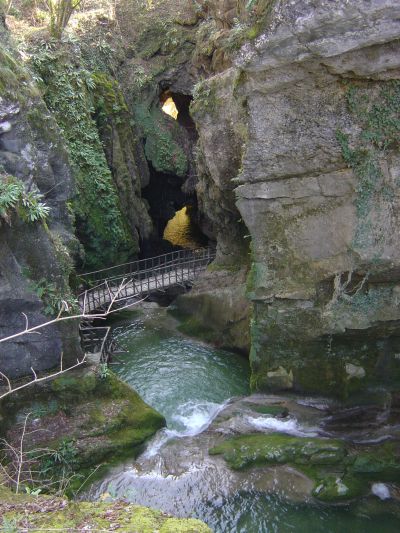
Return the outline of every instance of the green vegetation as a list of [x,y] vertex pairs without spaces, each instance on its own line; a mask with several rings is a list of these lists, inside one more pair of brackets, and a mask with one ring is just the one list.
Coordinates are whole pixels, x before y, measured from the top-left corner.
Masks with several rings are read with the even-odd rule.
[[[39,461],[39,466],[40,476],[45,480],[51,479],[58,480],[62,483],[61,489],[68,489],[68,480],[72,479],[78,464],[78,456],[79,452],[76,446],[74,439],[67,438],[63,438],[55,449],[46,454],[39,452],[43,457]],[[80,478],[83,476],[77,476]]]
[[276,464],[295,464],[328,465],[341,463],[346,455],[343,443],[338,440],[294,437],[283,434],[254,434],[236,437],[225,441],[221,444],[210,450],[210,454],[221,454],[232,469],[241,469],[255,465]]
[[378,206],[381,199],[390,201],[394,194],[394,190],[399,184],[388,183],[384,176],[382,162],[386,152],[390,149],[399,147],[400,131],[400,81],[390,81],[378,84],[373,88],[363,86],[349,85],[346,95],[349,110],[359,125],[361,130],[357,137],[353,139],[342,131],[337,130],[337,139],[341,147],[343,157],[348,166],[352,168],[358,179],[357,197],[355,201],[359,223],[354,241],[356,246],[363,248],[372,244],[380,244],[375,241],[385,239],[386,235],[374,237],[370,217],[373,206]]
[[339,476],[336,474],[329,474],[322,476],[317,474],[317,479],[313,491],[313,496],[318,499],[327,503],[344,501],[362,496],[366,494],[368,487],[363,480],[350,475]]
[[25,222],[30,223],[40,221],[45,221],[49,214],[50,209],[43,201],[43,196],[37,191],[26,191],[23,183],[16,178],[8,175],[0,174],[0,217],[8,223],[11,223],[11,213],[15,210],[20,218]]
[[228,51],[232,52],[238,50],[244,44],[257,38],[261,33],[267,29],[268,23],[274,6],[277,0],[251,0],[247,1],[238,1],[238,16],[234,21],[234,23],[227,37],[224,41],[223,48]]
[[14,415],[7,418],[9,432],[2,426],[3,434],[12,447],[16,448],[20,446],[21,433],[15,430],[15,421],[26,421],[26,432],[24,438],[24,458],[26,468],[31,467],[35,472],[35,476],[27,482],[21,479],[21,486],[28,484],[30,492],[39,489],[47,493],[66,493],[71,496],[79,489],[88,477],[105,470],[109,465],[126,457],[133,458],[140,452],[145,441],[165,425],[165,419],[143,401],[137,393],[108,370],[107,376],[103,376],[92,368],[78,371],[72,371],[62,375],[51,381],[42,391],[36,390],[33,406],[28,397],[20,399],[15,405],[12,398],[7,407]]
[[193,116],[200,115],[205,112],[213,113],[218,105],[216,85],[212,80],[201,80],[194,85],[193,94],[193,99],[190,105],[190,112]]
[[0,49],[0,96],[7,96],[13,99],[22,99],[27,87],[30,91],[34,92],[31,86],[29,77],[26,71],[18,63],[10,52],[3,45]]
[[[32,56],[31,61],[32,66],[40,80],[44,91],[44,98],[62,131],[66,140],[76,180],[77,195],[72,204],[75,217],[77,232],[86,252],[85,261],[87,269],[125,261],[135,253],[136,247],[120,209],[118,197],[106,159],[95,120],[93,118],[96,83],[105,79],[101,74],[94,75],[81,64],[77,64],[69,51],[50,42],[41,45]],[[112,112],[118,112],[121,105],[120,99],[112,104]],[[103,96],[103,104],[107,110],[110,102]]]
[[399,481],[400,477],[400,460],[398,446],[393,442],[388,442],[383,445],[379,446],[378,450],[370,449],[363,453],[358,454],[350,468],[351,473],[359,476],[363,479],[372,479],[378,481]]
[[143,533],[211,533],[210,529],[201,521],[194,519],[179,519],[171,517],[163,512],[154,510],[120,501],[112,502],[70,502],[65,500],[43,496],[15,495],[9,491],[3,490],[0,503],[0,515],[3,519],[0,523],[0,530],[4,533],[17,533],[23,529],[39,531],[69,531],[86,530],[107,531],[116,530],[122,533],[138,532]]
[[66,27],[74,11],[79,7],[83,0],[44,0],[50,16],[50,32],[53,37],[60,39],[62,35],[63,31]]
[[97,124],[101,127],[106,124],[110,117],[114,118],[116,124],[121,124],[123,121],[123,113],[127,113],[128,109],[124,98],[117,82],[104,72],[96,72],[91,76],[94,83],[93,98]]
[[70,314],[79,313],[79,305],[75,297],[73,296],[68,287],[66,291],[63,291],[55,284],[43,278],[36,282],[31,282],[30,285],[31,290],[36,293],[39,298],[41,298],[44,304],[44,313],[49,316],[56,316],[61,312]]
[[145,153],[147,158],[152,164],[157,171],[175,174],[181,177],[185,176],[188,166],[186,155],[180,145],[174,139],[174,129],[177,136],[178,134],[178,127],[172,122],[167,127],[162,111],[157,108],[149,110],[144,104],[138,104],[135,109],[135,115],[137,122],[140,126],[146,139],[145,146]]

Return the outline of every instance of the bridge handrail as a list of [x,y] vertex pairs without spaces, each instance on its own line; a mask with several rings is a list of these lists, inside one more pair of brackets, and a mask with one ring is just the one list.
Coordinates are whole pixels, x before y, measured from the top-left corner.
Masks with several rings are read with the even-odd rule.
[[194,263],[207,262],[211,259],[215,258],[215,253],[211,253],[202,257],[192,257],[183,261],[174,260],[166,263],[154,266],[150,268],[145,269],[123,274],[119,274],[108,278],[99,279],[100,283],[97,285],[90,288],[90,290],[97,288],[104,284],[107,280],[108,283],[121,281],[125,279],[131,278],[140,279],[140,277],[148,277],[148,275],[156,272],[159,273],[163,273],[177,269],[177,267],[183,267]]
[[152,257],[121,264],[94,271],[79,274],[80,278],[91,278],[96,281],[110,279],[114,276],[107,276],[107,273],[120,268],[124,267],[122,273],[113,277],[123,276],[125,274],[132,274],[139,271],[147,270],[146,265],[150,263],[153,267],[155,263],[159,263],[154,266],[160,266],[167,263],[177,261],[185,261],[196,257],[200,252],[204,256],[209,256],[215,253],[214,249],[210,247],[187,250],[183,249]]
[[164,265],[160,265],[144,270],[139,271],[129,274],[116,276],[112,278],[108,278],[104,280],[99,280],[100,283],[82,292],[78,296],[78,300],[82,300],[85,296],[95,292],[113,293],[118,291],[118,287],[123,281],[125,285],[131,281],[138,282],[143,281],[153,276],[154,277],[178,270],[189,268],[196,269],[197,266],[206,266],[215,256],[215,251],[203,257],[189,259],[185,261],[175,263],[171,262]]
[[107,363],[109,358],[109,346],[111,342],[111,337],[110,335],[112,327],[108,326],[101,327],[97,326],[85,326],[81,325],[80,328],[81,338],[81,342],[84,349],[85,353],[95,353],[97,350],[100,354],[100,363]]

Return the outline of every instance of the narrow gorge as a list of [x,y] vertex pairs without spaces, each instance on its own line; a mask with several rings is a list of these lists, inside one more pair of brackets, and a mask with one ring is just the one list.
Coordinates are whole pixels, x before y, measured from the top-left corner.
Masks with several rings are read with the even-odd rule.
[[391,0],[0,0],[0,531],[109,531],[227,533],[397,531],[400,512],[400,3]]

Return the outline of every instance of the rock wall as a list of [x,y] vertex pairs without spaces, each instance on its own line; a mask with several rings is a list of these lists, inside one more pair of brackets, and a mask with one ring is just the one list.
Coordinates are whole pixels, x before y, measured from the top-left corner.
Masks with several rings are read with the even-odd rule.
[[[238,209],[251,237],[252,265],[248,283],[248,295],[252,303],[251,356],[253,387],[264,390],[289,389],[345,395],[366,387],[387,382],[396,386],[400,377],[399,342],[399,249],[398,216],[400,65],[398,52],[400,32],[398,2],[357,0],[353,2],[297,0],[269,2],[262,30],[245,23],[240,29],[240,39],[246,38],[239,52],[231,54],[233,66],[212,76],[203,83],[194,103],[204,169],[200,194],[204,204],[214,189],[226,202],[226,188],[235,193]],[[221,223],[219,233],[228,250],[237,251],[237,226],[232,219]],[[217,217],[224,202],[208,202],[209,217]],[[226,180],[221,180],[221,162],[226,155]],[[213,2],[214,7],[223,9],[222,2]]]
[[[399,252],[398,222],[399,136],[399,7],[394,0],[317,0],[259,0],[254,2],[217,0],[197,2],[163,0],[154,4],[122,0],[116,4],[116,24],[103,18],[81,33],[83,55],[96,48],[97,39],[105,39],[113,54],[105,72],[100,73],[93,93],[95,118],[121,204],[136,243],[151,232],[151,224],[139,191],[149,180],[147,161],[161,174],[178,176],[192,192],[195,183],[204,231],[217,239],[217,260],[205,282],[198,283],[182,309],[195,305],[203,328],[210,316],[221,315],[220,326],[229,345],[242,349],[248,342],[238,340],[237,325],[251,322],[251,358],[254,388],[266,390],[287,389],[343,395],[386,382],[395,386],[400,377]],[[190,109],[197,126],[196,171],[181,127],[160,112],[160,94],[166,90],[194,98]],[[64,228],[63,203],[70,193],[63,176],[64,189],[53,192],[51,224]],[[43,137],[31,145],[43,150],[56,177],[67,168],[49,153],[59,149]],[[22,177],[31,173],[16,166],[14,156],[7,155],[7,171]],[[29,165],[25,152],[19,147],[16,153]],[[116,114],[106,111],[114,102],[119,106]],[[125,96],[121,104],[116,78]],[[96,66],[99,58],[89,52],[90,60]],[[46,231],[39,224],[28,231]],[[27,126],[19,136],[27,139]],[[33,132],[41,128],[30,124]]]
[[[70,299],[69,276],[72,266],[68,250],[76,245],[66,205],[73,193],[74,187],[66,151],[58,129],[42,100],[29,74],[18,63],[3,27],[1,33],[0,114],[0,180],[4,183],[10,175],[22,182],[27,192],[40,192],[51,211],[46,222],[24,222],[16,211],[0,218],[0,339],[25,329],[25,313],[31,326],[50,320],[45,314],[45,305],[34,290],[45,278],[47,286],[62,299]],[[65,361],[76,360],[80,355],[77,325],[65,324],[61,327],[49,327],[39,335],[27,335],[0,345],[0,371],[12,378],[31,373],[31,366],[38,372],[58,365],[63,351]],[[40,123],[36,118],[40,114]]]

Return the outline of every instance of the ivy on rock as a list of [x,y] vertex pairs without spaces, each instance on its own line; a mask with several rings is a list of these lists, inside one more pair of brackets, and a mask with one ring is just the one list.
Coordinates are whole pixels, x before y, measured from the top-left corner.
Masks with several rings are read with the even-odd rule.
[[88,269],[125,261],[136,252],[136,246],[120,209],[118,196],[94,119],[94,95],[96,87],[96,77],[82,64],[80,56],[74,57],[67,47],[49,42],[41,44],[32,56],[31,64],[43,88],[45,101],[52,112],[66,140],[76,182],[77,194],[72,204],[75,217],[77,234],[85,249],[85,265]]

